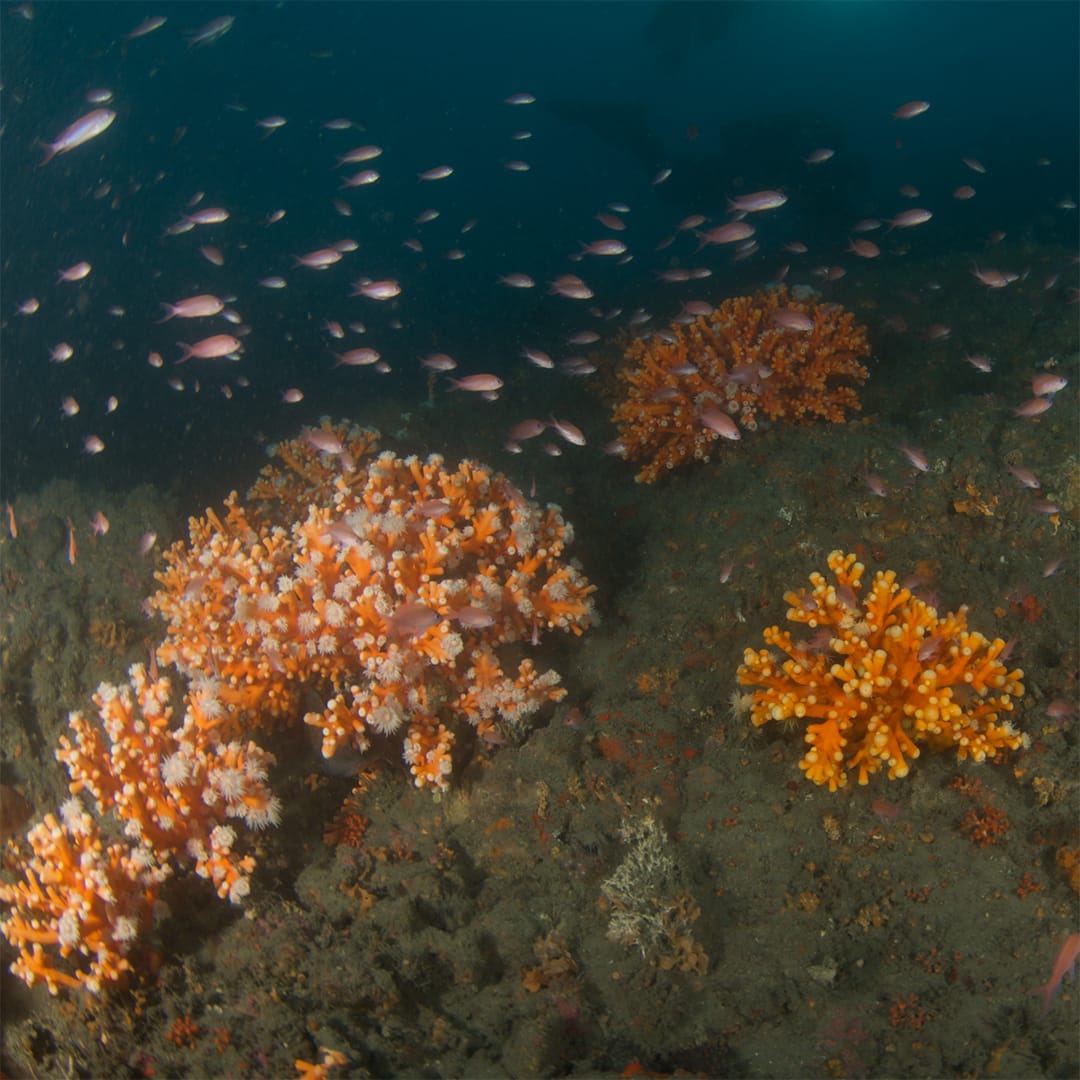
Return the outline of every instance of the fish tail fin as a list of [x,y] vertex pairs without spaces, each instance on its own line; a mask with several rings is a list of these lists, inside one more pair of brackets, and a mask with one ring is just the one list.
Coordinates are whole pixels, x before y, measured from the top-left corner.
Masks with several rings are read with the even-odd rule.
[[183,349],[183,354],[176,362],[177,365],[181,364],[189,360],[194,353],[193,347],[183,342],[176,343]]

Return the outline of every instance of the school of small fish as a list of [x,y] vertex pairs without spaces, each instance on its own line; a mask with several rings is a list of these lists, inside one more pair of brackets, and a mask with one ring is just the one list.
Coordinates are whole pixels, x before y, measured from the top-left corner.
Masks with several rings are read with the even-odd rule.
[[[424,169],[405,168],[399,134],[379,130],[378,116],[290,123],[287,92],[270,108],[223,100],[225,110],[257,117],[237,140],[245,162],[258,169],[261,143],[293,138],[308,190],[318,190],[324,209],[306,245],[265,246],[292,212],[312,213],[305,205],[252,206],[220,179],[212,161],[201,175],[172,178],[172,212],[159,223],[157,258],[187,262],[191,295],[154,295],[161,316],[141,328],[154,334],[144,362],[178,398],[198,394],[208,382],[230,401],[258,380],[260,355],[281,345],[241,314],[256,290],[287,290],[298,275],[318,277],[324,309],[307,313],[326,337],[325,362],[308,364],[305,383],[272,388],[281,405],[300,406],[322,372],[344,367],[359,381],[415,364],[441,392],[485,402],[507,393],[511,372],[479,370],[466,341],[416,358],[395,350],[394,334],[419,316],[410,299],[433,262],[468,262],[473,236],[483,232],[486,210],[479,199],[464,217],[470,183],[483,171],[508,173],[504,185],[523,184],[514,174],[532,174],[534,165],[508,146],[537,145],[543,134],[516,127],[522,115],[536,115],[536,94],[492,87],[489,108],[475,123],[492,130],[489,159],[452,157],[452,143],[431,148]],[[772,188],[722,193],[723,207],[673,215],[666,233],[654,236],[634,227],[633,206],[613,196],[580,221],[579,248],[563,252],[515,250],[509,242],[502,270],[475,285],[503,295],[502,305],[551,306],[550,324],[571,328],[548,341],[522,340],[511,391],[523,400],[523,372],[540,370],[577,381],[597,371],[594,359],[564,352],[603,344],[619,331],[666,339],[668,321],[687,322],[714,309],[704,298],[681,296],[664,310],[622,309],[619,295],[645,280],[653,289],[694,290],[718,268],[751,261],[763,278],[780,283],[793,271],[816,279],[817,288],[909,254],[913,237],[951,221],[951,203],[969,201],[993,181],[993,170],[958,146],[955,156],[957,184],[948,198],[925,199],[927,206],[884,206],[882,216],[854,221],[837,235],[832,250],[813,251],[784,225],[792,200],[778,175]],[[76,227],[80,192],[122,203],[108,166],[124,155],[126,131],[140,111],[140,102],[98,85],[38,139],[40,171],[65,169]],[[72,374],[72,385],[58,399],[63,435],[85,455],[106,459],[111,428],[104,419],[121,408],[122,394],[102,393],[103,406],[91,409],[75,382],[82,352],[75,326],[63,325],[67,339],[49,343],[47,361]],[[98,237],[86,236],[82,250],[73,242],[70,262],[11,310],[22,318],[48,317],[55,308],[51,290],[80,290],[74,312],[86,319],[101,302]],[[178,32],[187,56],[244,47],[246,12],[175,30],[175,17],[147,16],[118,43],[133,56],[147,36]],[[504,450],[516,454],[547,431],[558,439],[536,444],[551,457],[590,441],[570,417],[523,418],[507,426]],[[1048,410],[1067,382],[1050,356],[1032,374],[1032,398],[1010,406],[1016,421],[1034,420]],[[899,104],[881,102],[881,131],[897,139],[942,113],[930,101],[915,99]],[[1027,277],[1030,269],[979,264],[971,265],[971,289],[997,291]],[[790,164],[791,170],[827,171],[843,151],[809,144]],[[773,314],[773,324],[798,335],[813,329],[807,315],[782,307]],[[701,422],[734,443],[741,437],[729,415],[706,409]],[[430,205],[411,216],[392,212],[381,191],[399,207],[404,184]],[[921,332],[927,342],[948,342],[952,327],[931,321]],[[971,354],[955,357],[986,376],[994,371],[991,357]],[[918,473],[930,467],[924,452],[904,445],[899,450]],[[925,201],[918,186],[905,182],[896,189],[902,199]],[[882,326],[897,333],[909,329],[901,317],[884,315]],[[865,483],[878,497],[889,497],[883,482],[867,472]],[[1036,478],[1010,466],[1013,476],[1026,487],[1038,487]],[[1064,198],[1041,212],[1075,210],[1075,200]],[[651,188],[671,182],[671,167],[652,175]],[[116,239],[121,250],[135,242],[128,225]],[[124,304],[106,309],[117,320],[130,319]],[[982,188],[957,183],[973,172]],[[293,342],[298,329],[284,326],[285,342]],[[564,399],[572,412],[575,392],[569,385]],[[450,190],[452,212],[438,202]],[[251,270],[257,237],[260,265]],[[1057,288],[1056,273],[1044,287]]]

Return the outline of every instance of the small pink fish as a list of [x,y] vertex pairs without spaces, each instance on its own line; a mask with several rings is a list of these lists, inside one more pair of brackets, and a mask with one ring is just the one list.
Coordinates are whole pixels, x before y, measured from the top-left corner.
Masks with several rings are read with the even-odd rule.
[[984,373],[990,373],[992,370],[992,361],[988,358],[982,355],[967,355],[962,359],[977,370]]
[[1045,710],[1046,715],[1052,719],[1059,720],[1065,720],[1075,718],[1080,715],[1080,712],[1074,704],[1063,699],[1054,699],[1047,706]]
[[291,388],[286,390],[282,394],[282,402],[290,404],[294,404],[302,402],[304,398],[303,392],[296,388]]
[[157,536],[156,532],[148,531],[141,537],[136,546],[137,553],[141,557],[145,557],[152,550],[155,545],[157,540]]
[[372,347],[361,347],[342,353],[334,353],[338,361],[336,366],[365,366],[377,363],[380,359],[380,353]]
[[727,200],[730,211],[741,211],[747,213],[764,211],[781,207],[788,201],[786,195],[779,191],[773,190],[764,190]]
[[219,207],[208,207],[197,210],[186,216],[186,220],[196,225],[219,224],[229,219],[229,213],[225,208]]
[[930,220],[933,216],[931,211],[924,208],[913,208],[902,212],[888,222],[890,232],[896,228],[908,228],[922,224]]
[[401,294],[401,287],[397,281],[391,280],[372,281],[363,279],[353,284],[352,296],[363,296],[371,300],[383,301],[391,299]]
[[989,288],[1003,288],[1016,279],[1016,275],[993,269],[981,270],[976,263],[971,271],[977,280]]
[[1042,485],[1033,472],[1021,466],[1015,465],[1007,465],[1007,469],[1017,480],[1024,487],[1030,489],[1039,489]]
[[827,148],[820,148],[813,151],[806,157],[802,159],[807,165],[817,165],[829,160],[834,156],[835,150]]
[[511,95],[504,99],[504,103],[508,105],[518,106],[532,104],[536,102],[536,98],[532,93],[526,92],[522,92]]
[[95,536],[104,536],[108,533],[110,526],[108,519],[102,511],[98,510],[92,516],[89,523],[91,534]]
[[1060,513],[1060,507],[1055,503],[1049,500],[1041,499],[1036,499],[1031,502],[1029,508],[1032,513],[1043,514],[1048,516],[1052,516]]
[[909,119],[920,115],[926,112],[931,106],[929,102],[920,100],[914,100],[906,103],[900,106],[893,112],[892,116],[897,119]]
[[414,505],[413,509],[415,513],[425,518],[436,518],[441,517],[449,513],[452,508],[450,503],[444,499],[428,499]]
[[114,111],[107,109],[96,109],[77,120],[63,131],[53,143],[45,143],[46,154],[38,167],[44,166],[59,154],[66,153],[80,146],[101,134],[110,127],[117,115]]
[[974,171],[981,174],[986,174],[986,167],[978,160],[970,157],[963,157],[961,160],[965,165]]
[[213,316],[223,311],[225,305],[221,299],[212,295],[204,294],[179,300],[174,305],[163,301],[162,305],[169,312],[157,323],[162,323],[176,317],[183,318],[200,318]]
[[615,231],[624,231],[627,225],[616,215],[605,212],[601,212],[595,215],[596,220],[606,227]]
[[558,295],[565,298],[581,300],[592,299],[594,295],[591,289],[576,275],[564,274],[549,283],[549,294]]
[[94,455],[101,453],[105,448],[105,443],[101,438],[95,435],[89,435],[84,438],[83,443],[83,452],[87,454]]
[[618,240],[609,238],[592,242],[582,247],[582,254],[602,256],[611,256],[624,254],[627,250],[626,244]]
[[868,239],[853,239],[849,237],[849,246],[845,250],[858,256],[864,258],[877,258],[880,254],[880,247]]
[[340,261],[342,257],[342,253],[333,247],[316,250],[299,256],[294,256],[294,265],[317,270],[324,270]]
[[600,335],[595,331],[587,330],[577,332],[566,339],[568,345],[581,346],[597,343],[600,339]]
[[572,423],[566,420],[561,420],[552,416],[550,419],[550,427],[555,431],[567,442],[573,445],[582,446],[586,444],[586,437],[578,427]]
[[1059,374],[1048,372],[1043,372],[1032,377],[1032,393],[1039,396],[1053,395],[1063,389],[1068,383],[1068,378]]
[[491,374],[474,374],[458,379],[451,377],[447,379],[451,384],[451,389],[455,391],[459,390],[484,393],[496,391],[503,387],[504,383],[498,376]]
[[453,612],[453,618],[464,627],[474,629],[480,629],[492,626],[495,621],[495,616],[488,609],[472,606],[468,606]]
[[863,475],[864,482],[872,494],[881,498],[886,498],[888,493],[885,485],[882,479],[876,474],[866,471]]
[[341,188],[354,188],[358,187],[369,186],[379,181],[381,175],[377,170],[371,169],[366,169],[347,177],[342,177]]
[[90,263],[84,260],[77,263],[66,269],[59,271],[58,276],[58,282],[76,282],[85,279],[90,273],[92,268]]
[[741,434],[731,416],[714,406],[706,405],[700,409],[698,416],[699,420],[704,427],[725,439],[736,441],[741,440]]
[[902,444],[897,447],[908,460],[912,466],[922,472],[929,472],[929,461],[924,453],[907,445]]
[[227,334],[220,334],[205,338],[192,345],[181,342],[176,343],[183,349],[183,354],[176,363],[183,363],[191,358],[204,359],[234,358],[242,349],[242,344],[237,338]]
[[412,636],[423,632],[438,623],[440,615],[422,603],[418,602],[408,602],[399,605],[388,621],[388,627],[393,634],[401,636]]
[[501,275],[498,279],[499,283],[514,288],[533,288],[536,282],[528,275],[521,273],[509,273],[511,274]]
[[517,443],[537,437],[547,428],[547,424],[536,419],[529,418],[518,422],[512,426],[508,434],[511,441]]
[[707,246],[738,242],[753,236],[756,231],[753,226],[744,221],[733,221],[704,232],[694,231],[699,240],[698,251]]
[[80,410],[79,402],[73,397],[69,396],[64,398],[61,404],[61,411],[65,417],[71,417],[77,414]]
[[541,350],[527,347],[522,352],[522,356],[535,367],[543,369],[553,369],[555,365],[551,357],[545,352]]
[[454,172],[453,168],[447,165],[442,165],[424,171],[418,174],[418,180],[423,181],[434,181],[443,179],[449,177]]
[[969,185],[962,185],[953,190],[952,197],[961,201],[970,199],[974,197],[976,193],[975,189]]
[[337,435],[323,429],[309,429],[303,433],[302,439],[315,450],[330,455],[342,455],[345,451],[345,447]]
[[1046,984],[1029,992],[1043,997],[1042,1017],[1046,1016],[1049,1010],[1053,996],[1066,974],[1075,969],[1077,958],[1080,953],[1080,933],[1071,933],[1065,939],[1056,957],[1050,978]]
[[1053,405],[1053,399],[1049,397],[1037,396],[1012,409],[1014,416],[1021,418],[1031,418],[1036,417],[1046,412]]
[[185,32],[189,48],[198,48],[212,45],[228,33],[235,21],[235,17],[231,15],[217,17],[198,29]]
[[808,332],[814,329],[814,321],[808,314],[789,307],[778,307],[770,314],[770,320],[774,326],[784,329],[799,332]]
[[165,16],[154,16],[146,19],[125,35],[125,40],[130,41],[146,35],[158,29],[166,23],[167,19]]
[[336,165],[341,167],[347,164],[353,164],[366,162],[374,159],[380,156],[384,152],[381,147],[373,145],[366,145],[356,148],[338,158]]
[[456,369],[458,363],[450,356],[443,353],[431,353],[423,357],[420,362],[421,366],[431,371],[442,372],[446,372]]

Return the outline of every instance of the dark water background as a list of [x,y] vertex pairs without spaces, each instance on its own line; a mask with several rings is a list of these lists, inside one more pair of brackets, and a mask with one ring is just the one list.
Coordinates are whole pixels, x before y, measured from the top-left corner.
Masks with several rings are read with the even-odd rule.
[[[465,371],[518,372],[509,403],[528,416],[530,369],[521,370],[520,349],[528,343],[565,357],[565,336],[594,326],[609,335],[622,319],[600,322],[581,303],[546,296],[545,282],[566,271],[583,275],[603,310],[644,307],[667,319],[684,299],[733,295],[765,283],[785,262],[795,262],[790,280],[808,281],[808,267],[842,262],[872,290],[877,266],[843,255],[852,222],[926,205],[935,219],[904,236],[915,257],[964,253],[979,258],[993,229],[1041,244],[1076,244],[1076,213],[1054,205],[1077,196],[1077,4],[1027,3],[736,4],[46,4],[3,7],[2,275],[2,493],[6,499],[63,475],[114,488],[149,479],[181,490],[204,481],[218,491],[251,475],[259,437],[288,436],[326,411],[359,419],[378,395],[423,396],[418,357],[432,350],[451,352]],[[728,250],[713,247],[694,258],[691,236],[658,253],[654,246],[691,212],[722,220],[727,195],[781,187],[790,197],[782,211],[756,216],[760,253],[732,266]],[[208,360],[172,370],[178,342],[230,329],[219,320],[154,326],[162,302],[202,292],[231,296],[250,328],[241,364]],[[96,86],[114,90],[117,120],[105,135],[40,169],[36,139],[50,140],[90,107],[82,96]],[[385,147],[377,185],[340,194],[354,207],[351,219],[337,215],[335,156],[368,141]],[[609,234],[592,216],[615,200],[631,206],[624,238],[635,259],[567,261],[580,244]],[[198,191],[230,211],[230,221],[170,238],[161,235]],[[292,268],[292,256],[350,236],[361,246],[326,273]],[[328,347],[376,346],[395,369],[391,375],[333,366]],[[361,276],[399,278],[404,294],[391,305],[348,298],[349,283]],[[230,33],[206,48],[188,48],[184,34],[225,13],[237,16]],[[707,281],[657,286],[655,272],[680,262],[714,269]],[[366,323],[368,335],[330,343],[320,325],[327,318]],[[123,36],[152,13],[169,16],[163,29],[125,45]],[[56,271],[82,259],[94,264],[89,279],[56,286]],[[892,120],[892,110],[913,98],[931,101],[930,112],[911,121]],[[507,290],[495,278],[511,271],[530,273],[537,289]],[[445,162],[456,170],[448,180],[419,185],[417,172]],[[571,413],[584,395],[579,382],[563,379],[559,391]],[[320,124],[340,115],[364,124],[367,131],[326,131]],[[818,146],[836,150],[834,160],[813,168],[799,160]],[[49,349],[62,340],[76,349],[69,364],[49,364]],[[206,242],[222,248],[227,264],[216,269],[197,253]],[[254,121],[277,113],[288,125],[266,138]],[[16,317],[14,307],[31,294],[43,302],[34,318]],[[82,455],[82,439],[93,432],[106,440],[104,454]],[[252,383],[226,401],[218,389],[241,373]],[[70,393],[81,403],[79,416],[62,420],[58,405]],[[536,94],[537,104],[511,108],[502,99],[523,90]],[[274,273],[288,277],[287,290],[260,289],[255,282]],[[781,251],[794,238],[811,246],[801,261]],[[283,407],[281,393],[301,385],[304,403]],[[979,195],[960,203],[949,192],[969,182]],[[418,229],[414,217],[431,206],[442,216]],[[896,194],[902,182],[921,189],[914,202]],[[961,164],[964,155],[985,163],[985,177]],[[266,229],[265,216],[280,206],[286,219]],[[530,162],[527,174],[507,171],[510,158]],[[164,370],[146,365],[151,349],[164,355]],[[422,255],[401,247],[410,236],[423,240]],[[172,373],[186,380],[183,394],[166,386]],[[115,414],[103,414],[109,393],[121,400]],[[673,169],[665,184],[650,183],[661,168]]]

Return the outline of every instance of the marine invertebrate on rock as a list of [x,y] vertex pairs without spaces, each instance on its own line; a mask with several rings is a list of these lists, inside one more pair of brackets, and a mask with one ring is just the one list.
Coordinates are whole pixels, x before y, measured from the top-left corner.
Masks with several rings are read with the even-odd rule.
[[387,452],[345,468],[339,448],[357,444],[366,454],[374,445],[360,430],[323,425],[319,443],[332,448],[337,471],[311,467],[303,447],[282,443],[276,457],[294,472],[299,461],[306,473],[302,487],[282,473],[271,484],[265,475],[255,487],[256,505],[250,512],[230,495],[223,519],[211,511],[190,523],[190,540],[171,547],[151,605],[167,620],[167,635],[157,657],[203,685],[215,709],[202,709],[207,724],[243,731],[270,718],[296,715],[302,690],[320,692],[325,704],[303,718],[321,730],[323,754],[329,758],[345,743],[363,752],[374,739],[398,737],[416,785],[445,789],[452,768],[453,724],[463,719],[483,734],[500,722],[518,726],[544,702],[563,697],[557,672],[538,672],[530,658],[516,658],[516,668],[505,670],[507,645],[537,641],[552,630],[581,634],[592,622],[591,586],[564,553],[574,534],[557,507],[532,504],[504,477],[470,460],[450,469],[439,455],[401,458]]
[[865,329],[839,305],[798,296],[783,287],[723,301],[712,313],[648,339],[635,339],[626,349],[624,362],[616,374],[621,385],[613,414],[620,446],[625,457],[642,463],[637,480],[652,483],[666,471],[693,460],[708,461],[718,439],[738,439],[740,431],[754,431],[761,419],[804,424],[815,420],[840,421],[860,407],[857,389],[869,374],[861,360],[870,354]]
[[936,748],[954,747],[959,758],[981,762],[1026,744],[1027,739],[1004,717],[1023,693],[1022,670],[1010,670],[999,660],[1006,643],[999,638],[991,641],[966,626],[966,607],[943,617],[896,582],[894,571],[878,571],[869,589],[860,596],[865,568],[853,555],[834,550],[827,559],[835,585],[816,572],[810,575],[812,590],[786,593],[789,622],[805,625],[813,634],[810,640],[798,641],[776,625],[764,630],[765,650],[747,649],[737,675],[740,685],[754,687],[749,716],[756,727],[778,720],[803,726],[808,749],[799,766],[811,780],[835,790],[848,783],[850,769],[862,785],[883,768],[890,779],[905,777],[922,744]]

